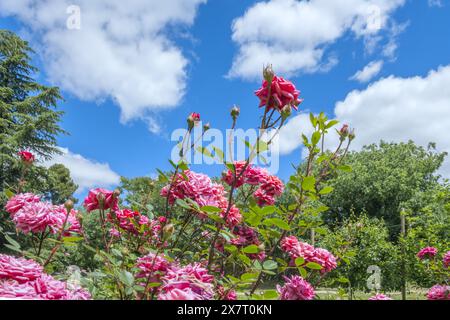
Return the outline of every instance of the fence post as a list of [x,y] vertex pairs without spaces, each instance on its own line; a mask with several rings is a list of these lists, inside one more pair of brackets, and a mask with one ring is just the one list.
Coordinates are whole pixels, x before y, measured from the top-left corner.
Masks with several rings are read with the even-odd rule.
[[401,214],[400,212],[401,226],[401,240],[400,238],[401,244],[401,265],[402,271],[401,269],[402,277],[402,300],[406,300],[406,253],[404,241],[406,237],[406,219],[404,210],[402,209]]

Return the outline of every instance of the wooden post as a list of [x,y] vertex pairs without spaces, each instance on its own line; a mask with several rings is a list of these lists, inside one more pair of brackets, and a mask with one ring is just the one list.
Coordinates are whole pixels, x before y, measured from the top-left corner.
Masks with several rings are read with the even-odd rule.
[[401,257],[402,261],[401,260],[402,268],[402,296],[402,300],[406,300],[406,252],[405,248],[404,241],[406,237],[406,224],[404,210],[402,210],[400,215],[401,223],[401,238],[402,244],[401,242],[402,258]]

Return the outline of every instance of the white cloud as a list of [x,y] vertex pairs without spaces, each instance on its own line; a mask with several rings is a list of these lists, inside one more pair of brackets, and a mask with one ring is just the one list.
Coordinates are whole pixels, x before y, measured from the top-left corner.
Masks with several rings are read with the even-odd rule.
[[350,79],[355,80],[362,83],[368,82],[379,74],[383,66],[383,61],[381,60],[377,60],[379,61],[372,61],[361,70],[357,71]]
[[[412,140],[416,143],[426,147],[429,142],[436,142],[438,151],[445,151],[450,153],[450,139],[447,133],[450,123],[450,69],[450,65],[429,72],[428,76],[422,77],[418,76],[407,78],[403,78],[392,76],[378,81],[370,85],[364,90],[356,90],[349,93],[344,100],[337,103],[334,111],[336,118],[356,129],[356,138],[353,143],[353,149],[359,149],[364,145],[378,142],[382,139],[386,141],[405,142]],[[281,130],[280,141],[280,150],[287,154],[300,146],[299,134],[303,131],[309,132],[306,115],[299,115],[290,120],[286,127]],[[447,158],[440,172],[446,177],[450,178],[450,162]],[[329,147],[335,144],[338,136],[333,134],[331,140],[327,142]]]
[[[199,5],[208,0],[167,0],[163,1],[145,0],[112,1],[106,0],[22,0],[1,0],[0,5],[0,15],[17,17],[32,33],[33,46],[38,45],[49,80],[53,83],[72,93],[80,99],[98,101],[111,98],[121,107],[121,121],[148,116],[148,112],[173,107],[180,103],[186,87],[186,68],[188,61],[178,46],[168,38],[175,28],[192,26]],[[72,16],[65,11],[72,3],[80,7],[80,29],[68,29],[65,22]]]
[[428,0],[428,5],[431,7],[443,7],[443,5],[442,0]]
[[260,76],[263,65],[271,63],[279,73],[294,74],[300,71],[307,72],[314,72],[322,70],[324,65],[328,64],[330,58],[325,55],[326,46],[334,42],[348,32],[352,32],[357,38],[361,37],[367,40],[378,36],[380,31],[387,28],[390,14],[397,8],[404,4],[405,0],[314,0],[308,1],[286,0],[272,0],[265,2],[259,2],[248,9],[244,15],[234,20],[232,27],[232,40],[239,45],[239,52],[235,57],[229,75],[231,77],[240,77],[246,79],[253,79]]
[[77,193],[85,191],[92,188],[101,187],[107,188],[116,186],[120,181],[120,176],[110,168],[109,163],[100,163],[94,160],[86,159],[82,155],[73,153],[67,148],[60,148],[63,154],[54,156],[52,159],[43,163],[44,167],[49,167],[54,164],[59,163],[65,165],[70,170],[71,176],[74,181],[79,187]]

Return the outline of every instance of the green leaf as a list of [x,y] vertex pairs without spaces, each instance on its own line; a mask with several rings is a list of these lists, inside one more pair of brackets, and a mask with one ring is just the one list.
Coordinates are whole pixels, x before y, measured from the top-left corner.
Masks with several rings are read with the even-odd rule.
[[192,210],[190,209],[192,209],[187,202],[181,199],[176,199],[176,204],[186,209]]
[[263,268],[267,270],[272,270],[277,268],[278,266],[276,262],[272,260],[268,260],[263,263]]
[[313,145],[317,145],[321,138],[321,133],[319,131],[315,131],[312,136],[311,141],[311,142]]
[[63,240],[63,242],[78,242],[84,239],[83,237],[64,237]]
[[134,278],[132,274],[129,272],[125,270],[122,270],[119,274],[119,280],[127,286],[133,286],[134,282]]
[[4,244],[4,246],[12,250],[20,253],[22,252],[21,249],[14,246],[10,244]]
[[319,194],[321,195],[325,195],[331,193],[334,189],[334,188],[330,186],[328,186],[324,187],[324,188],[320,190]]
[[308,191],[315,191],[315,186],[316,180],[314,176],[307,176],[306,178],[305,176],[302,182],[302,186],[303,190]]
[[5,196],[9,199],[13,197],[14,195],[14,193],[9,189],[5,189],[4,192]]
[[10,235],[4,234],[5,238],[9,243],[10,244],[17,249],[21,250],[20,249],[20,244],[9,236]]
[[258,247],[255,245],[251,245],[244,247],[242,250],[242,252],[249,254],[258,253],[259,251]]
[[205,147],[199,146],[195,149],[199,152],[208,157],[213,158],[213,157],[212,153]]
[[241,280],[243,281],[247,281],[256,280],[257,276],[258,278],[258,273],[245,273],[241,275]]
[[219,208],[214,206],[204,206],[200,208],[201,211],[209,213],[218,213],[222,211],[223,210]]
[[322,266],[317,263],[313,262],[308,262],[306,265],[307,268],[315,270],[321,270],[322,268]]
[[303,267],[299,267],[297,268],[300,274],[303,278],[306,278],[307,276],[307,272]]
[[276,290],[266,290],[263,295],[264,299],[270,300],[268,299],[274,299],[278,298],[278,294]]
[[302,257],[297,257],[295,260],[295,265],[297,266],[301,266],[305,263],[305,259]]
[[216,156],[217,155],[222,162],[224,159],[224,152],[219,148],[213,146],[212,148],[214,151]]
[[334,126],[340,122],[337,120],[330,120],[325,127],[325,129],[328,129]]
[[271,218],[266,220],[265,223],[272,224],[284,230],[288,230],[287,231],[291,229],[288,223],[283,220],[280,218]]
[[345,172],[351,172],[352,170],[352,168],[348,165],[341,165],[337,166],[337,169]]

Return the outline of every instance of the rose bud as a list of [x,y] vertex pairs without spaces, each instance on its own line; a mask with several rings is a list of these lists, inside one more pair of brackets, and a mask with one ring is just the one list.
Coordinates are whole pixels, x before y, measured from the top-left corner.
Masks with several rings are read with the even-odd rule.
[[354,132],[354,129],[352,129],[349,134],[348,137],[351,142],[356,136]]
[[171,224],[166,224],[163,228],[163,240],[166,240],[172,237],[173,234],[175,229],[173,224],[169,223]]
[[264,243],[261,243],[258,247],[259,251],[265,251],[265,247]]
[[166,223],[167,219],[167,218],[163,216],[159,216],[161,217],[158,217],[158,219],[160,223]]
[[234,105],[232,108],[230,113],[232,118],[234,119],[232,120],[236,120],[240,113],[240,108],[238,106]]
[[275,75],[273,69],[272,70],[272,65],[267,65],[263,70],[263,77],[268,83],[272,83],[274,76]]
[[292,113],[292,109],[291,105],[287,104],[289,105],[284,106],[281,110],[281,115],[283,119],[287,119],[291,114]]
[[203,131],[205,132],[209,130],[210,128],[210,123],[209,122],[203,125]]
[[102,192],[99,192],[96,197],[99,205],[99,209],[103,209],[104,208],[105,196]]
[[198,113],[193,112],[188,116],[187,121],[189,130],[191,130],[194,126],[195,125],[200,121],[200,114]]
[[113,194],[115,198],[119,198],[121,193],[120,189],[116,188],[113,193]]
[[66,207],[67,212],[70,212],[71,210],[74,206],[74,204],[72,200],[67,200],[64,204],[65,209]]

